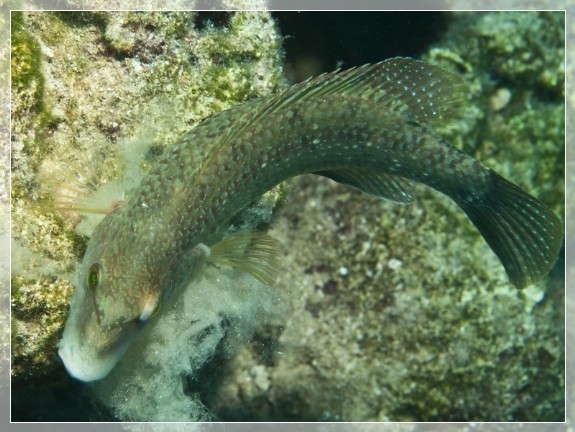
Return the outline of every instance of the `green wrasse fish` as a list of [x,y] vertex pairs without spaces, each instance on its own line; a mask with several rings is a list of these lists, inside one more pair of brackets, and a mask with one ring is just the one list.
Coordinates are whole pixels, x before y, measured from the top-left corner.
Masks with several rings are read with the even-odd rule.
[[[321,75],[274,95],[247,102],[206,120],[169,147],[131,195],[101,221],[92,235],[78,273],[79,278],[58,352],[71,376],[90,382],[107,376],[139,331],[171,293],[188,284],[196,262],[203,258],[245,269],[263,282],[272,284],[278,273],[279,255],[272,239],[263,234],[250,234],[221,238],[232,217],[278,183],[299,174],[316,173],[379,198],[406,205],[412,201],[407,179],[426,184],[452,198],[471,219],[504,266],[511,282],[520,289],[539,280],[553,267],[563,240],[563,225],[550,208],[432,132],[431,125],[454,118],[467,98],[464,84],[459,77],[428,64],[407,58],[395,58],[372,65]],[[212,143],[198,168],[192,157],[194,147],[207,142]]]

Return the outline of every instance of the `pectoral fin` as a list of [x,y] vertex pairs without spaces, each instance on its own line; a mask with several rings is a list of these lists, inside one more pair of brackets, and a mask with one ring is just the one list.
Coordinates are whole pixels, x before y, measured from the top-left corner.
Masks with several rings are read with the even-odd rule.
[[272,285],[278,277],[281,264],[279,248],[277,241],[268,235],[256,232],[241,232],[226,238],[210,247],[209,255],[205,255],[206,261],[219,265],[225,265],[248,272],[258,280],[267,285]]

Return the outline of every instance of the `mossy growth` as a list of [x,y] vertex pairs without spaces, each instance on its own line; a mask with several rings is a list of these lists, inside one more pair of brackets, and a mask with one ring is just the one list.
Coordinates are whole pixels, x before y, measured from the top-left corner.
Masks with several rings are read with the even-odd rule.
[[[233,69],[224,68],[220,65],[216,66],[215,65],[209,67],[206,71],[206,79],[213,84],[213,93],[214,97],[222,101],[228,100],[231,98],[241,100],[245,100],[252,92],[253,94],[251,80],[248,73],[245,70],[240,72]],[[229,79],[233,76],[234,80]]]
[[56,358],[55,349],[67,312],[67,306],[72,290],[71,284],[67,281],[53,277],[45,277],[37,281],[14,275],[12,279],[12,342],[13,376],[19,377],[23,374],[28,376],[43,373],[44,368],[36,367],[42,364],[53,364]]
[[533,86],[534,89],[556,92],[561,90],[564,77],[564,70],[562,58],[564,57],[564,13],[558,12],[519,13],[500,12],[485,15],[484,19],[478,21],[475,30],[482,46],[488,56],[484,57],[486,63],[482,66],[493,73],[494,77],[515,83],[515,85]]
[[15,11],[12,14],[11,36],[12,40],[11,53],[11,64],[12,86],[13,91],[18,91],[23,88],[32,85],[36,80],[36,99],[40,102],[43,91],[43,80],[40,73],[41,59],[41,49],[39,44],[27,31],[24,25],[23,13]]
[[[483,161],[491,166],[497,167],[506,174],[511,175],[511,168],[506,165],[501,166],[500,160],[509,160],[509,154],[513,162],[513,173],[520,172],[525,182],[529,182],[529,190],[545,202],[552,204],[557,212],[562,213],[563,209],[564,186],[562,181],[564,168],[563,150],[564,107],[560,104],[551,104],[535,100],[531,102],[532,110],[522,110],[504,117],[496,116],[489,122],[487,136],[481,143],[481,148],[484,154]],[[507,143],[500,147],[495,143]]]
[[[22,12],[13,11],[11,15],[11,83],[16,102],[13,103],[13,116],[26,117],[31,114],[35,114],[31,126],[35,132],[40,132],[36,138],[42,140],[44,136],[43,132],[49,132],[53,118],[44,100],[45,86],[45,80],[41,71],[42,63],[42,50],[40,44],[29,32],[26,27],[25,18]],[[25,150],[40,147],[35,145],[27,145],[24,140]]]
[[[94,192],[105,194],[113,183],[125,181],[127,194],[165,148],[203,119],[247,99],[268,94],[282,87],[280,41],[270,16],[264,12],[247,13],[235,22],[234,17],[245,13],[228,13],[224,24],[215,29],[210,25],[196,25],[197,12],[38,12],[19,13],[14,26],[16,49],[28,48],[29,71],[26,83],[13,92],[13,136],[12,167],[14,241],[24,249],[25,263],[35,260],[30,269],[23,264],[12,269],[17,289],[13,299],[15,333],[13,360],[14,370],[51,369],[55,365],[50,359],[60,334],[68,303],[47,301],[45,309],[38,303],[42,298],[66,291],[75,266],[83,254],[86,244],[85,230],[80,231],[82,216],[72,212],[54,213],[48,204],[44,207],[35,205],[42,199],[67,203],[68,191],[74,200]],[[259,221],[271,211],[272,200],[285,195],[280,187],[271,198],[254,206],[249,216]],[[217,52],[228,50],[234,55],[230,61],[217,56]],[[200,157],[204,150],[198,142],[193,151]],[[46,187],[48,176],[55,180],[55,187]],[[250,23],[250,29],[241,28],[242,22]],[[39,82],[43,92],[35,91]]]
[[[425,57],[429,61],[447,69],[458,69],[470,84],[470,101],[461,118],[451,130],[436,130],[440,135],[537,196],[559,213],[563,213],[563,188],[561,180],[564,164],[564,101],[564,14],[560,12],[499,12],[494,13],[461,13],[442,44],[432,49]],[[500,94],[506,94],[505,102],[497,101]],[[502,161],[514,161],[513,165]]]
[[[27,166],[33,170],[37,169],[38,165],[50,150],[50,145],[45,145],[46,137],[52,132],[56,121],[46,100],[46,85],[42,69],[43,64],[42,60],[43,54],[40,42],[29,30],[26,15],[22,12],[13,11],[11,15],[11,60],[12,92],[12,133],[21,139],[13,146],[13,150],[18,150],[18,145],[22,145],[22,152],[31,157],[27,161]],[[25,175],[13,176],[12,193],[13,197],[27,196],[28,182],[23,182],[24,179],[30,180],[28,171]],[[12,168],[14,172],[24,168],[18,163],[13,163]],[[19,152],[13,152],[13,156]]]

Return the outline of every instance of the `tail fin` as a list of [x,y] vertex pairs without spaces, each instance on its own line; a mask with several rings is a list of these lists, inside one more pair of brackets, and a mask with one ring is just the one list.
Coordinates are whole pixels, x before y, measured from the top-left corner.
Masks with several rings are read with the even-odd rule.
[[519,289],[536,282],[545,276],[555,264],[563,239],[563,225],[557,216],[544,204],[517,186],[491,171],[492,187],[481,199],[470,202],[463,200],[456,200],[480,232],[502,263],[511,282]]

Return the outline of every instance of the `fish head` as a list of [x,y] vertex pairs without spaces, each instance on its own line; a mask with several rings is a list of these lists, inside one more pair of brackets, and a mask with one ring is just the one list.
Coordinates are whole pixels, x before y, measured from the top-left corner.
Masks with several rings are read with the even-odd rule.
[[58,353],[70,375],[82,381],[89,382],[104,378],[114,367],[146,323],[155,313],[159,307],[159,296],[155,280],[149,276],[140,254],[131,249],[133,242],[120,241],[110,230],[100,229],[101,223],[91,237],[83,260],[77,272],[77,280],[62,338],[58,345]]

